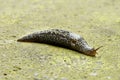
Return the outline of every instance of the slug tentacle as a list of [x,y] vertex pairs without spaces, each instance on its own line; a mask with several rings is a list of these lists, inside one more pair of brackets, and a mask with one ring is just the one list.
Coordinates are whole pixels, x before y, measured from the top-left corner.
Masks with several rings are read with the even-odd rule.
[[35,42],[44,43],[48,43],[50,44],[63,46],[77,51],[80,52],[81,52],[87,55],[91,56],[95,56],[97,52],[96,51],[101,48],[102,47],[100,47],[96,49],[93,48],[88,45],[88,44],[84,39],[84,38],[79,35],[76,34],[68,31],[56,29],[50,29],[52,30],[47,30],[33,33],[23,37],[17,40],[17,41],[22,42]]
[[96,51],[103,47],[104,46],[101,46],[97,48],[94,50]]

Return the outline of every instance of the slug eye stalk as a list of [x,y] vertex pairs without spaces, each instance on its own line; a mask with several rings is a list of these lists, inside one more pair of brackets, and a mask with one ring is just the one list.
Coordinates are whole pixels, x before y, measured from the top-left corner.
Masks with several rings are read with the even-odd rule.
[[104,46],[101,46],[96,49],[93,48],[92,51],[91,49],[87,55],[94,57],[95,57],[97,53],[97,49],[98,50],[102,47]]
[[101,46],[95,49],[95,51],[97,51],[104,46]]

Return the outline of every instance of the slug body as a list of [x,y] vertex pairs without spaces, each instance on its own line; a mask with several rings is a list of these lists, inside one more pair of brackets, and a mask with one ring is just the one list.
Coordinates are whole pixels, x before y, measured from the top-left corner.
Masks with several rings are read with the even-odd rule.
[[75,50],[79,52],[83,52],[81,53],[91,56],[95,56],[96,54],[96,50],[97,50],[99,49],[95,49],[89,46],[85,40],[81,36],[71,32],[57,29],[50,29],[52,30],[47,30],[33,33],[23,37],[17,40],[17,41],[22,42],[33,42],[46,43],[50,44],[63,46],[69,48],[73,50]]

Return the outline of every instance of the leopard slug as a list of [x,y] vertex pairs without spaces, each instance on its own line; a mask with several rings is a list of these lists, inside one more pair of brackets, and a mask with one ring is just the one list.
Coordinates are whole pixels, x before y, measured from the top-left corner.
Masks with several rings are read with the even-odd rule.
[[89,46],[88,44],[84,39],[84,38],[79,35],[76,34],[68,31],[57,29],[50,29],[52,30],[47,30],[36,32],[33,33],[23,37],[17,40],[17,41],[22,42],[32,42],[45,43],[55,45],[63,46],[70,49],[77,51],[90,56],[96,56],[97,52],[96,52],[100,47],[96,49],[93,49],[95,48]]

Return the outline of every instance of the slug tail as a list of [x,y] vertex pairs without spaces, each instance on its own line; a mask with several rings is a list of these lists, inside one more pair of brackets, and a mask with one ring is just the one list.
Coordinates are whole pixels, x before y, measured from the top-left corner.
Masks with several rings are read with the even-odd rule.
[[30,40],[22,38],[21,38],[16,41],[20,42],[30,42]]
[[34,41],[33,37],[27,36],[25,36],[17,40],[19,42],[34,42]]
[[27,42],[28,40],[21,38],[16,41],[20,42]]

